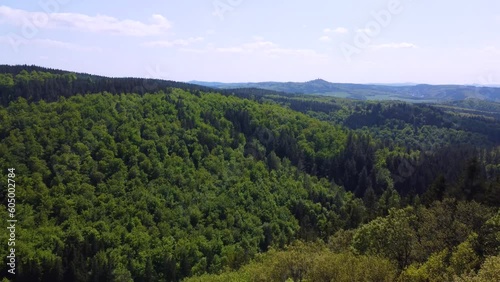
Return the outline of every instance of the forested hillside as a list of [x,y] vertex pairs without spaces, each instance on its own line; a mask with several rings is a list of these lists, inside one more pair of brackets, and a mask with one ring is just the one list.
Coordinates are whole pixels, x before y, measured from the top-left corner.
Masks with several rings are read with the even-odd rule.
[[[9,102],[21,97],[25,99],[29,102],[35,102],[41,100],[48,102],[56,101],[61,97],[70,97],[77,94],[82,94],[97,93],[106,91],[112,94],[133,93],[142,95],[146,93],[155,92],[169,87],[173,87],[190,91],[211,91],[211,88],[179,82],[156,79],[142,78],[112,78],[82,73],[77,73],[34,66],[20,65],[16,66],[4,65],[0,65],[0,104],[6,106]],[[279,92],[260,89],[245,89],[242,91],[237,89],[233,90],[222,90],[217,92],[227,94],[240,93],[243,95],[261,95],[274,94]]]
[[268,95],[266,98],[319,119],[329,121],[335,124],[341,124],[351,129],[368,131],[387,142],[402,145],[408,148],[415,148],[434,149],[448,145],[469,144],[480,147],[500,144],[500,104],[473,99],[439,104],[411,104],[397,101],[365,102],[343,99],[314,96],[286,96]]
[[[187,84],[159,81],[148,89],[143,79],[114,79],[37,68],[3,67],[0,76],[0,169],[16,168],[16,254],[18,265],[15,281],[178,281],[191,277],[191,281],[329,281],[392,281],[451,281],[459,277],[465,281],[493,281],[487,278],[497,277],[500,251],[500,127],[497,120],[431,106],[399,103],[369,103],[335,99],[302,97],[255,89],[241,89],[221,92]],[[1,264],[1,276],[7,278],[7,264]],[[9,234],[1,231],[0,241],[7,242]],[[6,191],[2,188],[2,204],[7,205]],[[8,216],[6,209],[0,209],[2,219]]]
[[193,81],[194,84],[223,89],[256,88],[290,93],[305,94],[319,94],[328,96],[348,98],[363,100],[405,100],[413,102],[437,102],[456,101],[473,98],[488,101],[500,102],[500,87],[486,87],[455,85],[428,85],[424,84],[392,85],[380,85],[341,83],[333,83],[320,79],[304,82],[268,82],[246,83],[225,83]]

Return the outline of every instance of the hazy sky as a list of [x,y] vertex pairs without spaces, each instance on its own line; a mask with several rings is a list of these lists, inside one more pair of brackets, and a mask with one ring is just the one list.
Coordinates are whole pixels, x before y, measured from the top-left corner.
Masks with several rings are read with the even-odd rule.
[[500,0],[461,1],[443,0],[286,0],[183,0],[103,1],[49,0],[31,1],[7,0],[0,2],[0,64],[34,64],[48,67],[113,76],[150,77],[183,81],[195,80],[233,82],[256,81],[306,81],[319,78],[334,82],[377,83],[412,82],[438,84],[500,84]]

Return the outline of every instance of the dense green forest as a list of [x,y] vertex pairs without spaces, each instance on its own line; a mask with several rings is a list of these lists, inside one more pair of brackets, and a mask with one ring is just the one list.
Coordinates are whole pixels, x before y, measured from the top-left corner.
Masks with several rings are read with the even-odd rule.
[[[294,95],[256,89],[218,90],[182,83],[134,78],[108,78],[26,66],[1,66],[0,71],[0,169],[6,176],[7,168],[16,168],[16,231],[17,281],[182,281],[297,281],[495,281],[500,274],[500,125],[495,116],[472,114],[467,110],[496,112],[496,108],[480,109],[472,103],[439,106],[384,102],[379,103]],[[1,275],[10,279],[6,264],[1,264]],[[6,190],[2,189],[0,200],[7,207]],[[1,231],[0,241],[7,242],[9,234]],[[7,209],[0,209],[1,218],[8,218]]]
[[[5,65],[0,65],[0,105],[7,106],[10,101],[13,101],[20,97],[24,98],[29,102],[35,102],[41,100],[48,102],[58,101],[60,97],[70,97],[77,94],[82,94],[97,93],[106,91],[112,94],[133,93],[142,95],[146,93],[151,93],[171,87],[177,88],[190,91],[212,91],[211,88],[179,82],[155,79],[133,78],[112,78],[82,73],[76,73],[34,66],[22,65],[15,66]],[[244,96],[256,95],[260,96],[272,94],[283,94],[278,92],[254,88],[241,90],[237,89],[229,90],[221,90],[217,92],[229,95],[234,93]]]

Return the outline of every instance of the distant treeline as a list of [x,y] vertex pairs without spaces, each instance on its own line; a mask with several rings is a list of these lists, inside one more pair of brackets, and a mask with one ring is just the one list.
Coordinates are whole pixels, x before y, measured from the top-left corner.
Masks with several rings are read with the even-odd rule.
[[[81,73],[75,73],[33,66],[21,65],[16,66],[0,65],[0,104],[6,106],[10,102],[15,100],[20,97],[25,99],[30,102],[34,102],[42,100],[49,102],[57,101],[61,97],[70,97],[77,94],[83,94],[105,92],[114,94],[129,93],[134,93],[142,95],[146,93],[153,93],[161,90],[165,91],[169,88],[177,88],[189,91],[199,91],[210,92],[215,90],[211,88],[187,83],[166,80],[142,78],[112,78]],[[240,94],[249,98],[253,96],[261,96],[279,93],[274,91],[251,88],[249,89],[217,90],[217,92],[227,95],[236,95]]]

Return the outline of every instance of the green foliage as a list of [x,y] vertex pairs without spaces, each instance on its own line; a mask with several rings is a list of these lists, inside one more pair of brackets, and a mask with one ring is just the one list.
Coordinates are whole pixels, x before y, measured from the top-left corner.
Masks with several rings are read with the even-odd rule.
[[483,250],[486,255],[492,256],[500,254],[500,210],[498,213],[486,221],[484,225],[481,226],[481,230],[480,234],[481,234]]
[[[407,268],[401,273],[400,280],[403,281],[453,281],[453,277],[464,276],[472,274],[479,265],[479,257],[474,249],[474,245],[477,244],[477,234],[472,234],[466,241],[460,244],[451,252],[447,249],[435,253],[430,256],[424,264],[413,264]],[[492,282],[496,280],[488,280]]]
[[477,244],[478,234],[472,233],[466,241],[458,245],[454,250],[450,258],[450,266],[455,274],[460,275],[464,273],[468,273],[474,270],[479,264],[479,257],[475,250],[477,248]]
[[10,74],[0,74],[0,87],[4,87],[4,88],[8,89],[12,87],[14,87],[15,84],[13,76]]
[[[54,103],[28,103],[22,98],[2,110],[1,147],[2,170],[15,165],[20,185],[16,195],[24,201],[17,206],[20,225],[19,278],[52,277],[53,281],[67,280],[151,279],[155,281],[177,281],[187,276],[240,267],[260,252],[290,243],[294,238],[326,238],[341,228],[354,227],[365,219],[363,202],[326,180],[310,176],[294,167],[289,159],[307,152],[311,158],[333,158],[340,154],[346,141],[345,131],[281,107],[215,94],[196,95],[180,90],[173,90],[171,94],[123,95],[99,94],[73,97]],[[281,144],[274,139],[284,132],[301,140],[294,150],[284,155],[277,154]],[[19,80],[29,75],[22,73]]]
[[478,273],[477,278],[473,281],[500,281],[500,257],[498,256],[494,256],[492,257],[488,257],[481,266],[481,268]]
[[[472,118],[453,116],[429,106],[412,106],[401,103],[368,103],[286,96],[251,90],[223,91],[223,95],[175,82],[158,82],[152,90],[165,89],[148,95],[141,79],[113,79],[27,67],[0,74],[0,93],[4,107],[0,107],[0,169],[16,167],[17,219],[18,280],[23,281],[178,281],[195,275],[194,281],[394,281],[400,271],[402,281],[438,281],[494,278],[498,255],[500,243],[500,176],[500,148],[488,147],[496,141],[496,124]],[[469,137],[476,148],[458,145]],[[304,114],[282,107],[276,103],[285,103]],[[0,209],[0,217],[7,218],[6,209]],[[0,241],[5,241],[8,233],[0,233]],[[492,134],[484,129],[492,124]],[[6,264],[0,270],[5,274]]]
[[406,269],[401,275],[401,281],[431,281],[435,282],[442,281],[451,281],[452,273],[448,267],[447,260],[449,256],[449,251],[445,249],[437,253],[432,254],[424,264],[420,266],[413,265]]
[[353,248],[359,253],[373,255],[381,255],[389,259],[397,262],[400,268],[403,268],[409,264],[413,257],[414,246],[416,243],[416,232],[412,227],[416,219],[413,208],[400,209],[402,210],[391,209],[388,216],[378,218],[360,227],[354,235],[352,243]]
[[311,243],[305,244],[301,242],[297,242],[285,250],[281,251],[272,250],[235,272],[225,272],[219,275],[206,275],[187,279],[188,282],[203,281],[316,281],[320,282],[339,281],[393,281],[396,277],[396,269],[394,265],[387,260],[372,256],[361,256],[348,252],[334,253],[325,248],[324,244],[318,243]]

